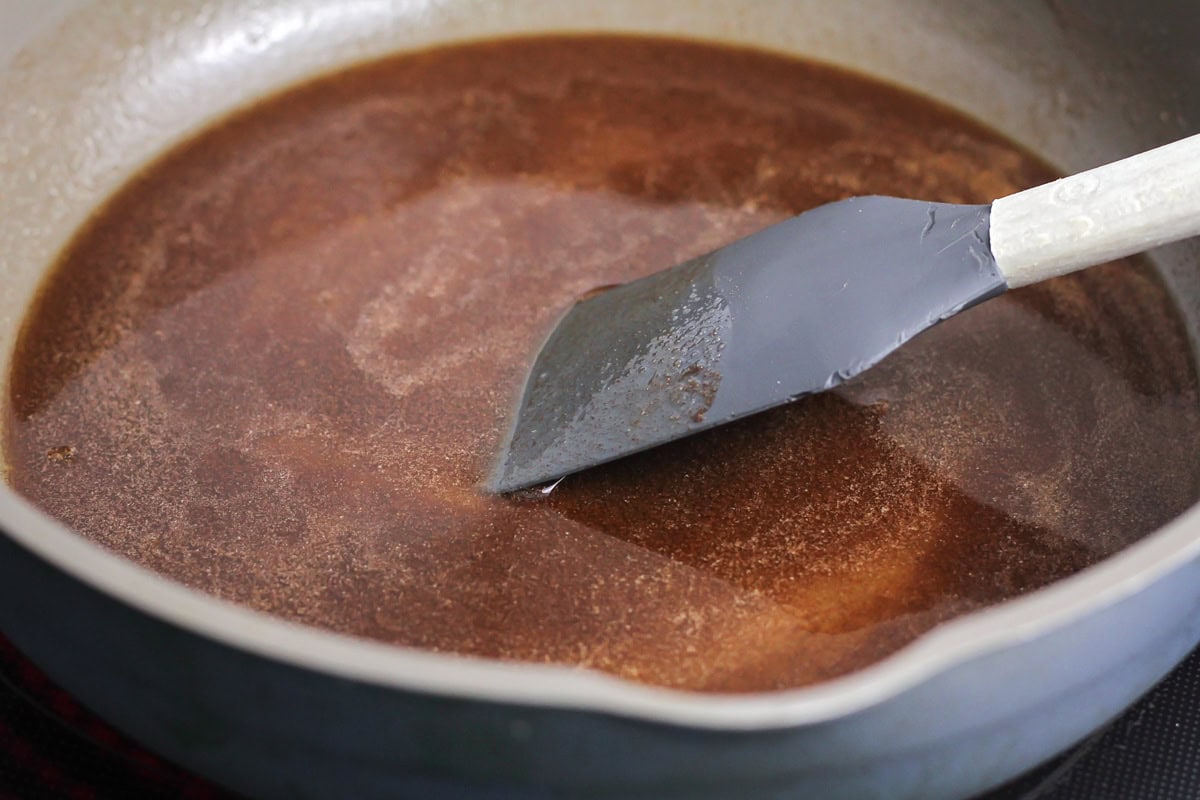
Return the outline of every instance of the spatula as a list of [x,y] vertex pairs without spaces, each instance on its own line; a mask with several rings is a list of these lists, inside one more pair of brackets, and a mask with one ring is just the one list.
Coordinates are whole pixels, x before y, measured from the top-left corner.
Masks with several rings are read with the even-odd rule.
[[578,302],[557,325],[535,359],[512,425],[487,486],[498,493],[529,487],[833,387],[867,369],[920,332],[1002,292],[1200,233],[1200,136],[1195,136],[983,205],[958,205],[878,196],[858,197],[818,207],[715,251]]

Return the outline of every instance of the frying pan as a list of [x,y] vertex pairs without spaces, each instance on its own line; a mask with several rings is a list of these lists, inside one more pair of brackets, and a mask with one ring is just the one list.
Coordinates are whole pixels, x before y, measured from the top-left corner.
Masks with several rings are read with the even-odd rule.
[[[254,797],[679,797],[962,798],[997,784],[1074,743],[1136,699],[1200,641],[1200,509],[1195,508],[1115,557],[1050,587],[942,625],[883,662],[845,677],[804,689],[740,696],[701,695],[637,685],[586,671],[440,655],[357,640],[268,618],[173,584],[74,535],[6,490],[0,491],[0,629],[63,686],[128,733],[181,764]],[[604,2],[444,0],[4,0],[0,5],[0,348],[7,360],[25,308],[48,265],[77,226],[127,175],[201,125],[272,90],[349,63],[427,44],[515,33],[573,30],[666,33],[762,46],[849,66],[920,90],[985,120],[1066,171],[1076,171],[1197,132],[1200,121],[1200,7],[1166,0],[1033,2],[838,0]],[[1155,252],[1154,259],[1184,314],[1193,343],[1200,328],[1200,248],[1188,243]]]

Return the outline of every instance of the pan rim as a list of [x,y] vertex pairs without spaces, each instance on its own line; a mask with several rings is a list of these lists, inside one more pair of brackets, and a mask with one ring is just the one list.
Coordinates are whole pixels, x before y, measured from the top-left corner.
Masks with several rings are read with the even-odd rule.
[[88,541],[28,503],[6,485],[0,484],[0,527],[9,539],[45,562],[131,608],[197,636],[267,659],[325,675],[354,680],[388,689],[619,716],[656,723],[726,731],[762,731],[817,724],[883,704],[945,672],[1012,645],[1044,636],[1133,596],[1151,584],[1200,556],[1200,504],[1120,553],[1048,587],[944,623],[887,658],[840,678],[796,689],[749,694],[722,695],[652,687],[605,674],[571,667],[510,662],[435,653],[355,638],[269,616],[186,587]]
[[439,653],[364,639],[300,624],[240,606],[178,583],[81,537],[25,500],[7,486],[0,486],[0,527],[3,533],[36,557],[132,609],[190,633],[258,657],[330,676],[393,690],[507,704],[613,715],[642,721],[717,731],[766,731],[812,725],[840,718],[884,703],[942,674],[985,655],[1050,633],[1127,599],[1200,555],[1200,503],[1120,553],[1046,587],[943,623],[884,659],[844,676],[800,688],[743,694],[708,693],[645,685],[590,669]]

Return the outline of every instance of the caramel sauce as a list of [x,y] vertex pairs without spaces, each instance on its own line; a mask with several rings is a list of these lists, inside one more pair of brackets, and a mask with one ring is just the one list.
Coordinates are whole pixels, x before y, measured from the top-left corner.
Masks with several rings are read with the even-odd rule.
[[564,480],[552,491],[493,498],[478,490],[506,426],[531,356],[550,326],[577,297],[695,256],[820,203],[871,192],[975,204],[1054,177],[1042,163],[986,129],[930,101],[845,72],[759,52],[655,39],[584,37],[499,41],[411,54],[331,76],[268,100],[202,133],[148,168],[94,216],[49,276],[19,338],[4,421],[9,479],[17,490],[88,538],[191,587],[305,624],[430,650],[595,668],[639,681],[695,690],[746,692],[804,685],[873,663],[943,620],[1042,586],[1106,557],[1176,516],[1198,496],[1197,387],[1184,330],[1165,291],[1146,264],[1121,262],[1008,294],[939,326],[838,390]]

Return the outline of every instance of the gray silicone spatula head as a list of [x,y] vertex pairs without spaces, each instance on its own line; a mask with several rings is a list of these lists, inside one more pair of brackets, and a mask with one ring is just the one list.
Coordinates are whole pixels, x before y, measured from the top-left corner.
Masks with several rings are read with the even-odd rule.
[[989,206],[964,206],[864,196],[820,207],[706,255],[581,301],[563,318],[542,347],[525,386],[512,430],[488,484],[499,492],[530,486],[703,430],[837,384],[868,368],[916,333],[970,305],[1005,290],[987,243]]
[[507,491],[539,483],[685,436],[835,385],[863,371],[922,330],[1000,292],[1200,233],[1200,136],[1195,136],[996,201],[989,206],[950,205],[882,197],[855,198],[817,208],[714,252],[578,303],[558,325],[535,360],[511,431],[488,484],[493,491]]

